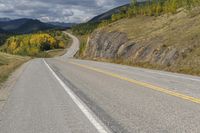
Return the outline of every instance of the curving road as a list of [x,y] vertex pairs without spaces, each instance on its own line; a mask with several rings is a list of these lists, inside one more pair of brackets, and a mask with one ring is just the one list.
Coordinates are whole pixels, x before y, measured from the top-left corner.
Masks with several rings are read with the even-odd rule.
[[69,33],[65,32],[64,33],[66,34],[72,39],[73,43],[69,49],[68,50],[66,54],[61,57],[63,59],[71,58],[75,56],[75,55],[79,49],[80,42],[79,42],[78,38]]
[[12,88],[12,92],[1,114],[0,121],[0,133],[107,133],[111,132],[120,133],[184,133],[200,133],[200,77],[172,73],[145,69],[107,63],[73,59],[73,57],[79,47],[79,42],[77,38],[69,34],[73,41],[72,46],[65,55],[59,58],[45,59],[34,59],[28,63]]

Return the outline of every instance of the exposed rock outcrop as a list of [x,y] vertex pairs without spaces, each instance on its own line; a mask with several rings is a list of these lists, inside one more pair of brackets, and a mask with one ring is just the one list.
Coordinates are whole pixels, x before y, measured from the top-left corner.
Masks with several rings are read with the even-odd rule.
[[97,31],[93,33],[90,38],[90,41],[88,42],[87,56],[92,57],[109,58],[115,58],[122,54],[126,48],[126,44],[128,47],[129,41],[128,43],[128,39],[125,33],[115,32],[108,33],[106,32]]
[[[200,14],[196,10],[192,11],[188,13],[181,11],[179,13],[167,16],[167,15],[156,17],[139,16],[129,19],[123,19],[113,23],[101,28],[96,29],[90,36],[86,48],[84,46],[84,54],[82,55],[84,58],[113,61],[119,63],[159,69],[200,75],[200,29],[199,31],[200,23]],[[200,9],[196,9],[199,11]]]
[[151,40],[143,42],[139,42],[137,43],[131,40],[129,40],[126,34],[121,32],[111,32],[99,31],[95,31],[91,36],[89,42],[88,42],[85,56],[88,58],[94,58],[117,59],[117,58],[125,60],[130,60],[134,62],[147,62],[152,64],[169,65],[173,63],[179,58],[181,58],[181,54],[173,47],[165,47],[160,40],[161,39],[154,38]]

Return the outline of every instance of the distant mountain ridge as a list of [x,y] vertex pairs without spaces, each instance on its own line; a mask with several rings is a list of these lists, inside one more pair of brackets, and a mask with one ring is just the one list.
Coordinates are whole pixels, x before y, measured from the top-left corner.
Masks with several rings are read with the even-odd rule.
[[0,18],[0,22],[4,22],[12,20],[9,18]]
[[[112,9],[104,13],[97,16],[96,16],[87,22],[90,23],[97,23],[102,21],[105,20],[111,19],[113,14],[117,14],[121,12],[122,12],[122,8],[126,8],[125,9],[130,7],[130,4],[127,4],[120,6]],[[139,0],[137,2],[137,6],[144,5],[145,3],[145,1],[143,0],[139,1]]]
[[38,20],[27,20],[27,21],[15,29],[13,30],[11,30],[11,32],[15,32],[20,34],[25,33],[29,33],[36,32],[38,31],[51,29],[58,28],[58,27],[48,24],[42,22]]
[[23,18],[25,19],[19,19],[7,21],[4,21],[0,22],[0,28],[1,28],[6,31],[11,31],[18,28],[19,27],[31,19],[27,19]]
[[8,32],[6,33],[10,33],[21,34],[34,32],[42,30],[57,28],[58,27],[48,24],[44,23],[38,20],[33,19],[21,18],[23,19],[19,19],[7,21],[0,21],[0,29],[3,29],[1,30]]
[[75,23],[71,23],[57,22],[47,22],[47,23],[55,26],[59,26],[65,28],[71,28],[73,26],[77,24]]
[[97,16],[96,16],[87,22],[92,23],[101,22],[102,20],[106,20],[111,18],[113,14],[120,13],[121,9],[121,8],[125,7],[129,7],[131,5],[129,4],[125,4],[127,5],[120,6],[110,10],[104,13]]
[[0,28],[0,33],[4,33],[5,31],[4,30]]
[[30,33],[39,31],[43,30],[54,29],[62,29],[69,28],[74,24],[70,23],[65,23],[53,22],[45,23],[40,21],[36,19],[23,18],[19,19],[12,20],[8,18],[0,18],[0,33],[6,33],[23,34]]

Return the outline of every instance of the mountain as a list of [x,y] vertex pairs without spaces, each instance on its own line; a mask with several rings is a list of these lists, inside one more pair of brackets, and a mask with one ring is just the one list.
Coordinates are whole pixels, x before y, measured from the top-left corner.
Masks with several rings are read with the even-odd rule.
[[12,20],[9,18],[0,18],[0,22],[6,22]]
[[6,40],[9,36],[9,34],[7,32],[0,28],[0,46],[4,44],[6,41]]
[[32,19],[28,20],[24,23],[20,25],[20,26],[13,30],[9,30],[12,32],[21,34],[24,33],[29,33],[36,32],[42,30],[46,30],[56,28],[58,27],[52,25],[41,22],[38,20],[30,20]]
[[5,32],[4,30],[0,28],[0,34],[2,33],[6,33]]
[[111,18],[113,14],[120,13],[122,8],[124,8],[122,7],[126,8],[130,6],[130,4],[127,4],[119,7],[117,7],[106,12],[102,14],[95,17],[88,21],[90,23],[101,22],[102,20],[106,20]]
[[11,33],[21,34],[35,32],[37,31],[51,29],[56,28],[60,28],[60,27],[46,23],[44,23],[38,20],[34,19],[21,18],[23,19],[19,19],[7,21],[0,21],[0,28],[5,31]]
[[49,24],[63,28],[71,28],[72,26],[77,25],[75,23],[71,23],[57,22],[48,22],[48,24]]
[[124,64],[133,65],[141,67],[151,68],[165,70],[190,74],[200,75],[200,36],[200,32],[199,28],[200,24],[200,15],[198,11],[200,12],[200,8],[196,8],[189,10],[180,8],[176,13],[172,14],[164,14],[164,13],[159,16],[150,16],[138,15],[137,17],[125,18],[119,20],[121,21],[114,21],[114,22],[95,29],[89,36],[83,37],[89,39],[84,41],[80,47],[85,47],[79,54],[81,58],[108,61]]
[[0,35],[4,34],[8,34],[10,33],[6,31],[1,28],[0,29]]
[[[97,23],[103,21],[101,20],[106,20],[111,19],[112,15],[115,14],[123,12],[123,11],[128,9],[129,6],[130,8],[130,4],[125,4],[127,5],[123,5],[110,10],[104,13],[97,16],[96,16],[87,22],[92,23]],[[142,1],[137,1],[136,5],[139,6],[146,4],[145,0],[140,0]]]
[[0,28],[1,28],[6,31],[11,31],[18,28],[19,27],[24,24],[29,20],[31,19],[27,19],[23,18],[24,19],[19,19],[7,21],[0,22]]

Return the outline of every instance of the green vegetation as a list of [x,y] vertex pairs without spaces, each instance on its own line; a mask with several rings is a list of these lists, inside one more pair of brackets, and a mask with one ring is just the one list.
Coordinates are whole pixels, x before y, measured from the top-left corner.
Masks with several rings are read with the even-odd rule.
[[25,55],[37,57],[48,57],[48,55],[45,51],[56,49],[65,49],[67,46],[69,42],[69,37],[60,31],[45,31],[47,32],[42,32],[33,34],[21,35],[13,36],[7,39],[6,43],[5,44],[2,48],[2,51],[7,53],[20,55],[25,56]]
[[49,58],[61,56],[65,54],[67,51],[67,49],[56,49],[54,50],[47,51],[45,52],[46,56],[47,57]]
[[122,8],[120,13],[112,15],[112,21],[116,21],[121,19],[124,18],[129,18],[137,15],[150,16],[158,16],[162,14],[170,13],[175,14],[173,13],[177,13],[177,9],[181,8],[190,9],[193,7],[199,6],[200,4],[200,0],[148,0],[145,2],[139,3],[135,0],[131,0],[131,3],[130,7],[124,7]]
[[[70,38],[65,34],[61,31],[55,30],[47,30],[49,31],[44,31],[32,34],[21,35],[17,35],[13,36],[6,34],[0,34],[0,44],[2,45],[0,48],[1,52],[0,53],[0,84],[6,80],[10,74],[11,73],[18,67],[22,64],[30,59],[31,58],[26,56],[39,57],[52,57],[60,55],[62,55],[66,52],[65,48],[69,47]],[[23,56],[18,56],[21,55]]]
[[68,47],[69,42],[70,40],[69,36],[65,34],[61,31],[57,30],[47,30],[49,31],[38,32],[41,33],[46,33],[50,35],[55,38],[57,42],[61,48],[64,48]]
[[[110,58],[111,59],[104,58],[100,57],[96,57],[96,55],[91,55],[90,52],[91,52],[90,45],[87,46],[85,51],[81,53],[86,53],[85,57],[83,56],[80,58],[95,59],[123,64],[142,67],[154,69],[166,70],[168,71],[184,73],[196,75],[200,75],[200,29],[200,8],[192,8],[188,13],[183,9],[175,14],[155,16],[145,16],[139,15],[136,17],[129,18],[125,18],[120,20],[98,29],[95,33],[92,34],[93,39],[96,39],[97,44],[101,46],[96,46],[100,49],[95,49],[92,51],[103,51],[104,41],[103,34],[110,34],[118,32],[121,33],[125,33],[130,41],[135,43],[132,47],[128,48],[129,51],[124,51],[124,56],[117,57],[116,59]],[[104,38],[112,40],[110,36]],[[102,40],[98,41],[101,35]],[[96,32],[98,35],[94,36]],[[96,44],[94,42],[91,46]]]
[[72,27],[72,30],[73,34],[79,35],[83,35],[92,33],[94,30],[95,29],[97,28],[99,24],[97,23],[84,23],[82,24],[76,25]]
[[182,8],[189,10],[192,9],[192,8],[200,5],[200,0],[147,0],[144,2],[137,2],[137,0],[131,0],[131,3],[129,7],[122,7],[120,13],[114,14],[112,15],[111,19],[105,20],[101,21],[103,22],[95,23],[85,23],[77,25],[72,27],[72,32],[77,35],[84,35],[92,33],[96,28],[103,27],[111,23],[124,18],[130,18],[138,16],[159,16],[163,14],[172,14],[177,13],[177,9]]
[[[79,36],[81,43],[79,53],[76,55],[80,58],[85,58],[89,59],[113,62],[123,64],[136,66],[154,69],[166,70],[168,71],[184,73],[196,75],[200,75],[200,57],[199,38],[200,32],[199,28],[200,24],[200,7],[200,0],[148,0],[145,2],[138,2],[135,0],[131,0],[131,5],[129,6],[122,7],[119,13],[112,15],[111,19],[105,20],[98,23],[88,23],[77,25],[72,28],[73,33]],[[134,47],[142,49],[137,50],[130,54],[130,52],[125,58],[121,57],[118,57],[114,59],[100,58],[96,57],[87,53],[91,52],[90,46],[87,43],[87,39],[90,34],[96,29],[98,32],[98,36],[100,36],[99,31],[102,31],[102,34],[106,33],[119,32],[125,33],[130,41],[137,42]],[[96,49],[96,51],[100,50],[102,49]],[[103,42],[99,42],[98,45]]]
[[[12,35],[4,34],[0,34],[0,85],[3,81],[4,82],[13,71],[22,64],[30,59],[31,58],[26,56],[38,57],[53,57],[58,55],[62,55],[66,52],[65,47],[66,49],[69,45],[70,38],[65,34],[61,31],[55,30],[47,30],[49,31],[44,31],[32,34],[18,35],[10,36]],[[23,56],[18,56],[21,55]]]
[[88,36],[86,35],[81,36],[79,37],[80,43],[80,47],[78,52],[78,56],[81,57],[83,57],[84,53],[86,49],[87,42]]
[[13,54],[24,55],[34,56],[38,56],[41,51],[44,51],[60,47],[57,44],[55,39],[49,35],[47,34],[31,34],[29,35],[22,35],[10,37],[6,42],[5,46],[4,47],[5,52]]
[[0,33],[0,46],[2,46],[6,41],[9,37],[10,35],[4,33]]
[[1,53],[0,51],[0,84],[6,80],[10,74],[12,72],[18,67],[22,64],[30,59],[29,57],[25,57],[14,55],[7,54],[5,53]]

